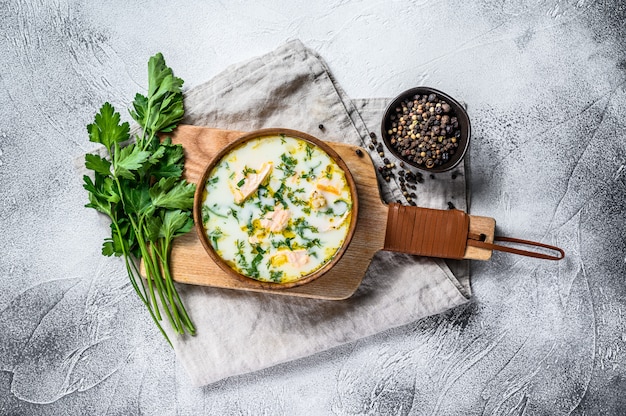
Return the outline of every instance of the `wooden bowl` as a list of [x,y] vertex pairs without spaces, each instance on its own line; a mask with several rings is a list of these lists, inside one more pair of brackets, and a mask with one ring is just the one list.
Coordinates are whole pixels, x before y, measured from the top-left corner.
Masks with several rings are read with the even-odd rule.
[[[358,215],[358,196],[355,182],[346,164],[337,153],[337,152],[324,142],[308,134],[294,130],[279,128],[257,130],[245,135],[226,146],[211,160],[204,170],[195,192],[193,211],[194,220],[198,237],[204,248],[213,261],[227,274],[243,282],[248,286],[261,289],[286,289],[306,284],[318,278],[328,272],[340,259],[346,251],[355,232]],[[248,141],[268,136],[275,136],[281,134],[308,142],[324,151],[344,172],[352,198],[352,209],[350,222],[345,240],[332,259],[318,269],[303,276],[298,280],[285,283],[279,283],[260,281],[242,274],[230,267],[215,250],[209,240],[202,218],[202,208],[206,183],[213,169],[226,155],[239,146]]]
[[[438,173],[448,171],[457,166],[463,158],[469,146],[471,131],[471,127],[469,117],[464,107],[452,97],[438,90],[428,87],[420,86],[404,91],[392,100],[386,109],[381,124],[381,135],[386,146],[391,153],[399,159],[412,166],[424,172],[433,173]],[[396,112],[396,108],[402,104],[402,102],[408,99],[412,99],[416,96],[430,95],[434,94],[451,106],[451,111],[458,120],[460,131],[460,136],[456,139],[458,143],[458,147],[454,149],[454,152],[445,163],[428,168],[423,164],[419,164],[400,152],[391,142],[391,138],[388,132],[392,127],[391,124],[393,120],[391,118]]]

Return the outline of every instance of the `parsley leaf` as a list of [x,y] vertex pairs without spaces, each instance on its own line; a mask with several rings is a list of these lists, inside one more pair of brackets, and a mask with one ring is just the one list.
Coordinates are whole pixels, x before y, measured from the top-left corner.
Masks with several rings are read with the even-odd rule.
[[183,80],[174,76],[171,68],[167,67],[161,53],[159,53],[149,59],[148,66],[149,84],[147,97],[141,94],[137,94],[133,103],[134,111],[130,112],[131,116],[141,125],[148,134],[155,134],[158,132],[171,132],[182,118],[184,114],[184,110],[182,98],[182,92]]
[[110,173],[111,162],[97,155],[91,154],[85,154],[85,167],[88,169],[93,170],[103,175],[109,175]]
[[162,225],[159,236],[170,240],[175,237],[187,233],[193,226],[193,221],[189,212],[178,210],[169,210],[164,213],[163,218]]
[[95,117],[94,123],[87,125],[90,141],[104,145],[110,153],[114,144],[126,141],[130,138],[129,133],[129,122],[120,123],[120,114],[116,112],[111,104],[106,102],[101,108],[99,113]]
[[163,178],[150,188],[150,195],[153,205],[165,208],[176,209],[183,209],[190,210],[193,205],[193,200],[195,191],[195,187],[193,184],[176,181],[176,178]]
[[142,151],[138,146],[131,144],[123,148],[119,149],[119,145],[115,143],[117,157],[114,160],[114,173],[128,179],[134,179],[134,174],[130,171],[135,171],[141,168],[148,159],[150,155],[150,153],[146,151]]

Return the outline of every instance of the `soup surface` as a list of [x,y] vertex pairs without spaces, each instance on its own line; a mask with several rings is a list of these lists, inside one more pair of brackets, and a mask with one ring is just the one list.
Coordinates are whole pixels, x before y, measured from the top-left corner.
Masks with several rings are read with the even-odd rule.
[[344,172],[323,149],[304,140],[282,135],[275,135],[248,140],[225,155],[211,171],[206,182],[202,210],[202,220],[208,239],[216,252],[232,269],[245,276],[261,281],[280,283],[287,283],[299,280],[315,271],[331,260],[342,246],[348,234],[352,211],[352,195]]

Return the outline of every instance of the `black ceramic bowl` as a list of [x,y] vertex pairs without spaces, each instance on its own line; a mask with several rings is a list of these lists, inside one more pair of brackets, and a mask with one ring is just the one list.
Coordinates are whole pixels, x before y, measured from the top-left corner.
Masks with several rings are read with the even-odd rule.
[[[382,120],[381,129],[381,134],[384,142],[389,151],[399,159],[412,166],[425,172],[436,173],[448,171],[457,166],[464,156],[469,146],[471,129],[468,114],[462,105],[453,98],[446,94],[438,90],[428,87],[416,87],[405,91],[392,100],[386,109]],[[416,153],[420,148],[407,149],[403,149],[392,143],[392,138],[388,131],[393,128],[392,123],[395,121],[391,118],[397,114],[396,108],[402,108],[402,103],[408,99],[414,100],[417,97],[428,96],[434,93],[438,99],[445,102],[450,106],[449,112],[440,114],[448,114],[449,117],[456,117],[458,122],[458,127],[460,134],[455,140],[458,146],[448,151],[447,160],[444,161],[439,158],[439,162],[431,167],[427,167],[424,159],[423,163],[417,163],[414,159],[414,155],[406,154],[406,150],[410,151],[415,149]],[[447,138],[450,140],[450,137],[444,137],[443,140]]]

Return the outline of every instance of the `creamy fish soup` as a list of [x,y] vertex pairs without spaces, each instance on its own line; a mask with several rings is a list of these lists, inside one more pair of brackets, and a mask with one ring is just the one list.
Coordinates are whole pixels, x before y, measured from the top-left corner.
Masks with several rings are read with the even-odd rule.
[[283,283],[296,281],[315,271],[331,260],[342,246],[348,234],[352,210],[352,196],[344,171],[320,148],[306,141],[282,135],[254,138],[235,148],[224,156],[210,173],[206,183],[202,208],[202,219],[208,239],[216,252],[233,269],[241,274],[260,281]]

